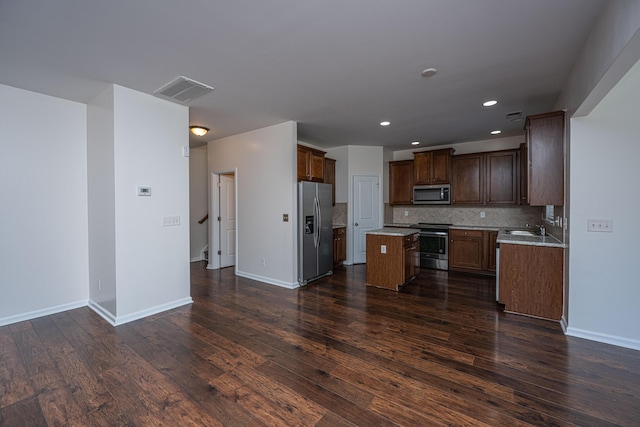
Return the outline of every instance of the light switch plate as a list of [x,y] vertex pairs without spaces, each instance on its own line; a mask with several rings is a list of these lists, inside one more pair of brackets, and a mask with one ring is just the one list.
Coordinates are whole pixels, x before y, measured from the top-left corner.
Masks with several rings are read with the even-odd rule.
[[381,245],[381,253],[385,254],[387,253],[386,249],[386,245]]

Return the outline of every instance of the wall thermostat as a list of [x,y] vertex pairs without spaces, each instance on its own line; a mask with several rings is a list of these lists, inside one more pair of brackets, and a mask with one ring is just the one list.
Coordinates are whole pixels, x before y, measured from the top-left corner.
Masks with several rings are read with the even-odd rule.
[[151,187],[138,187],[138,196],[151,196]]

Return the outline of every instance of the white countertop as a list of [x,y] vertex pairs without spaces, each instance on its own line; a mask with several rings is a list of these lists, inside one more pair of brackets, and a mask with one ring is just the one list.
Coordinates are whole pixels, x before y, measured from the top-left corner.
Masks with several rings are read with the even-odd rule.
[[397,236],[401,237],[411,235],[417,233],[419,233],[419,229],[408,228],[402,227],[403,228],[397,227],[384,227],[384,228],[367,231],[366,234],[380,235]]

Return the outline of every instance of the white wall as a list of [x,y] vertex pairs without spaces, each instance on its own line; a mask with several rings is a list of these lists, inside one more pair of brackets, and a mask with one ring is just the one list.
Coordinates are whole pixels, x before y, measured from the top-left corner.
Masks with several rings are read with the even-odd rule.
[[6,324],[85,305],[88,298],[88,263],[86,113],[85,105],[6,86],[0,86],[0,325]]
[[[297,200],[297,161],[296,157],[297,127],[295,122],[286,122],[280,124],[208,142],[209,173],[236,171],[237,211],[237,255],[236,274],[268,283],[290,288],[297,287]],[[283,214],[289,214],[289,222],[283,222]],[[212,233],[210,242],[215,239]],[[264,257],[265,265],[260,264]]]
[[197,223],[201,218],[209,212],[208,201],[208,184],[207,145],[195,148],[190,150],[189,166],[189,189],[190,211],[190,255],[191,261],[201,260],[201,251],[208,245],[208,227],[211,222],[211,218],[202,224]]
[[348,211],[347,215],[348,219],[347,228],[347,259],[344,263],[348,265],[353,263],[353,227],[350,225],[354,223],[353,216],[353,177],[356,175],[365,175],[378,176],[380,185],[379,190],[380,209],[379,211],[380,227],[384,219],[383,202],[383,195],[382,186],[384,185],[383,180],[384,150],[382,147],[368,146],[347,146],[348,154],[347,170],[348,180]]
[[[587,117],[572,119],[571,162],[571,210],[569,223],[573,226],[570,237],[569,277],[571,285],[569,291],[569,334],[640,349],[640,290],[637,266],[638,262],[640,234],[638,223],[640,216],[640,200],[637,196],[640,173],[637,160],[640,156],[637,122],[640,112],[638,97],[640,93],[640,61]],[[587,220],[589,219],[609,219],[614,221],[613,233],[587,232]]]
[[[120,324],[190,302],[189,239],[189,185],[188,158],[182,155],[183,146],[188,146],[188,108],[119,86],[113,86],[91,103],[91,110],[109,107],[108,97],[112,97],[113,114],[92,115],[89,146],[101,144],[113,146],[114,179],[111,183],[115,200],[114,224],[105,224],[115,229],[115,277],[116,313],[101,305],[102,291],[112,292],[112,284],[107,284],[105,288],[98,288],[97,281],[104,281],[100,275],[105,272],[109,278],[114,275],[108,260],[92,259],[90,274],[92,308],[114,324]],[[91,252],[90,256],[111,250],[111,241],[103,242],[99,234],[90,236],[90,246],[101,248]],[[108,128],[113,123],[113,141],[95,138],[94,129]],[[162,227],[162,218],[166,216],[180,217],[180,226]],[[97,188],[90,186],[92,197],[90,204],[101,205],[103,195],[96,192]],[[89,215],[90,228],[99,227],[104,217],[93,216],[93,205]],[[137,186],[149,186],[153,190],[150,197],[137,196]],[[105,209],[111,209],[111,191],[105,191]],[[94,177],[90,182],[108,181],[111,173],[105,169],[106,177]],[[90,157],[91,175],[102,173],[93,169],[94,163]]]

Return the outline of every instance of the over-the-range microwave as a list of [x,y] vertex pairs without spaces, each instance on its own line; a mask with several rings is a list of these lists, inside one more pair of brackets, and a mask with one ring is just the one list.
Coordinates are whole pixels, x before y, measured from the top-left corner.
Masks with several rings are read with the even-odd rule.
[[413,204],[451,204],[450,193],[450,184],[444,184],[442,185],[418,185],[413,187]]

